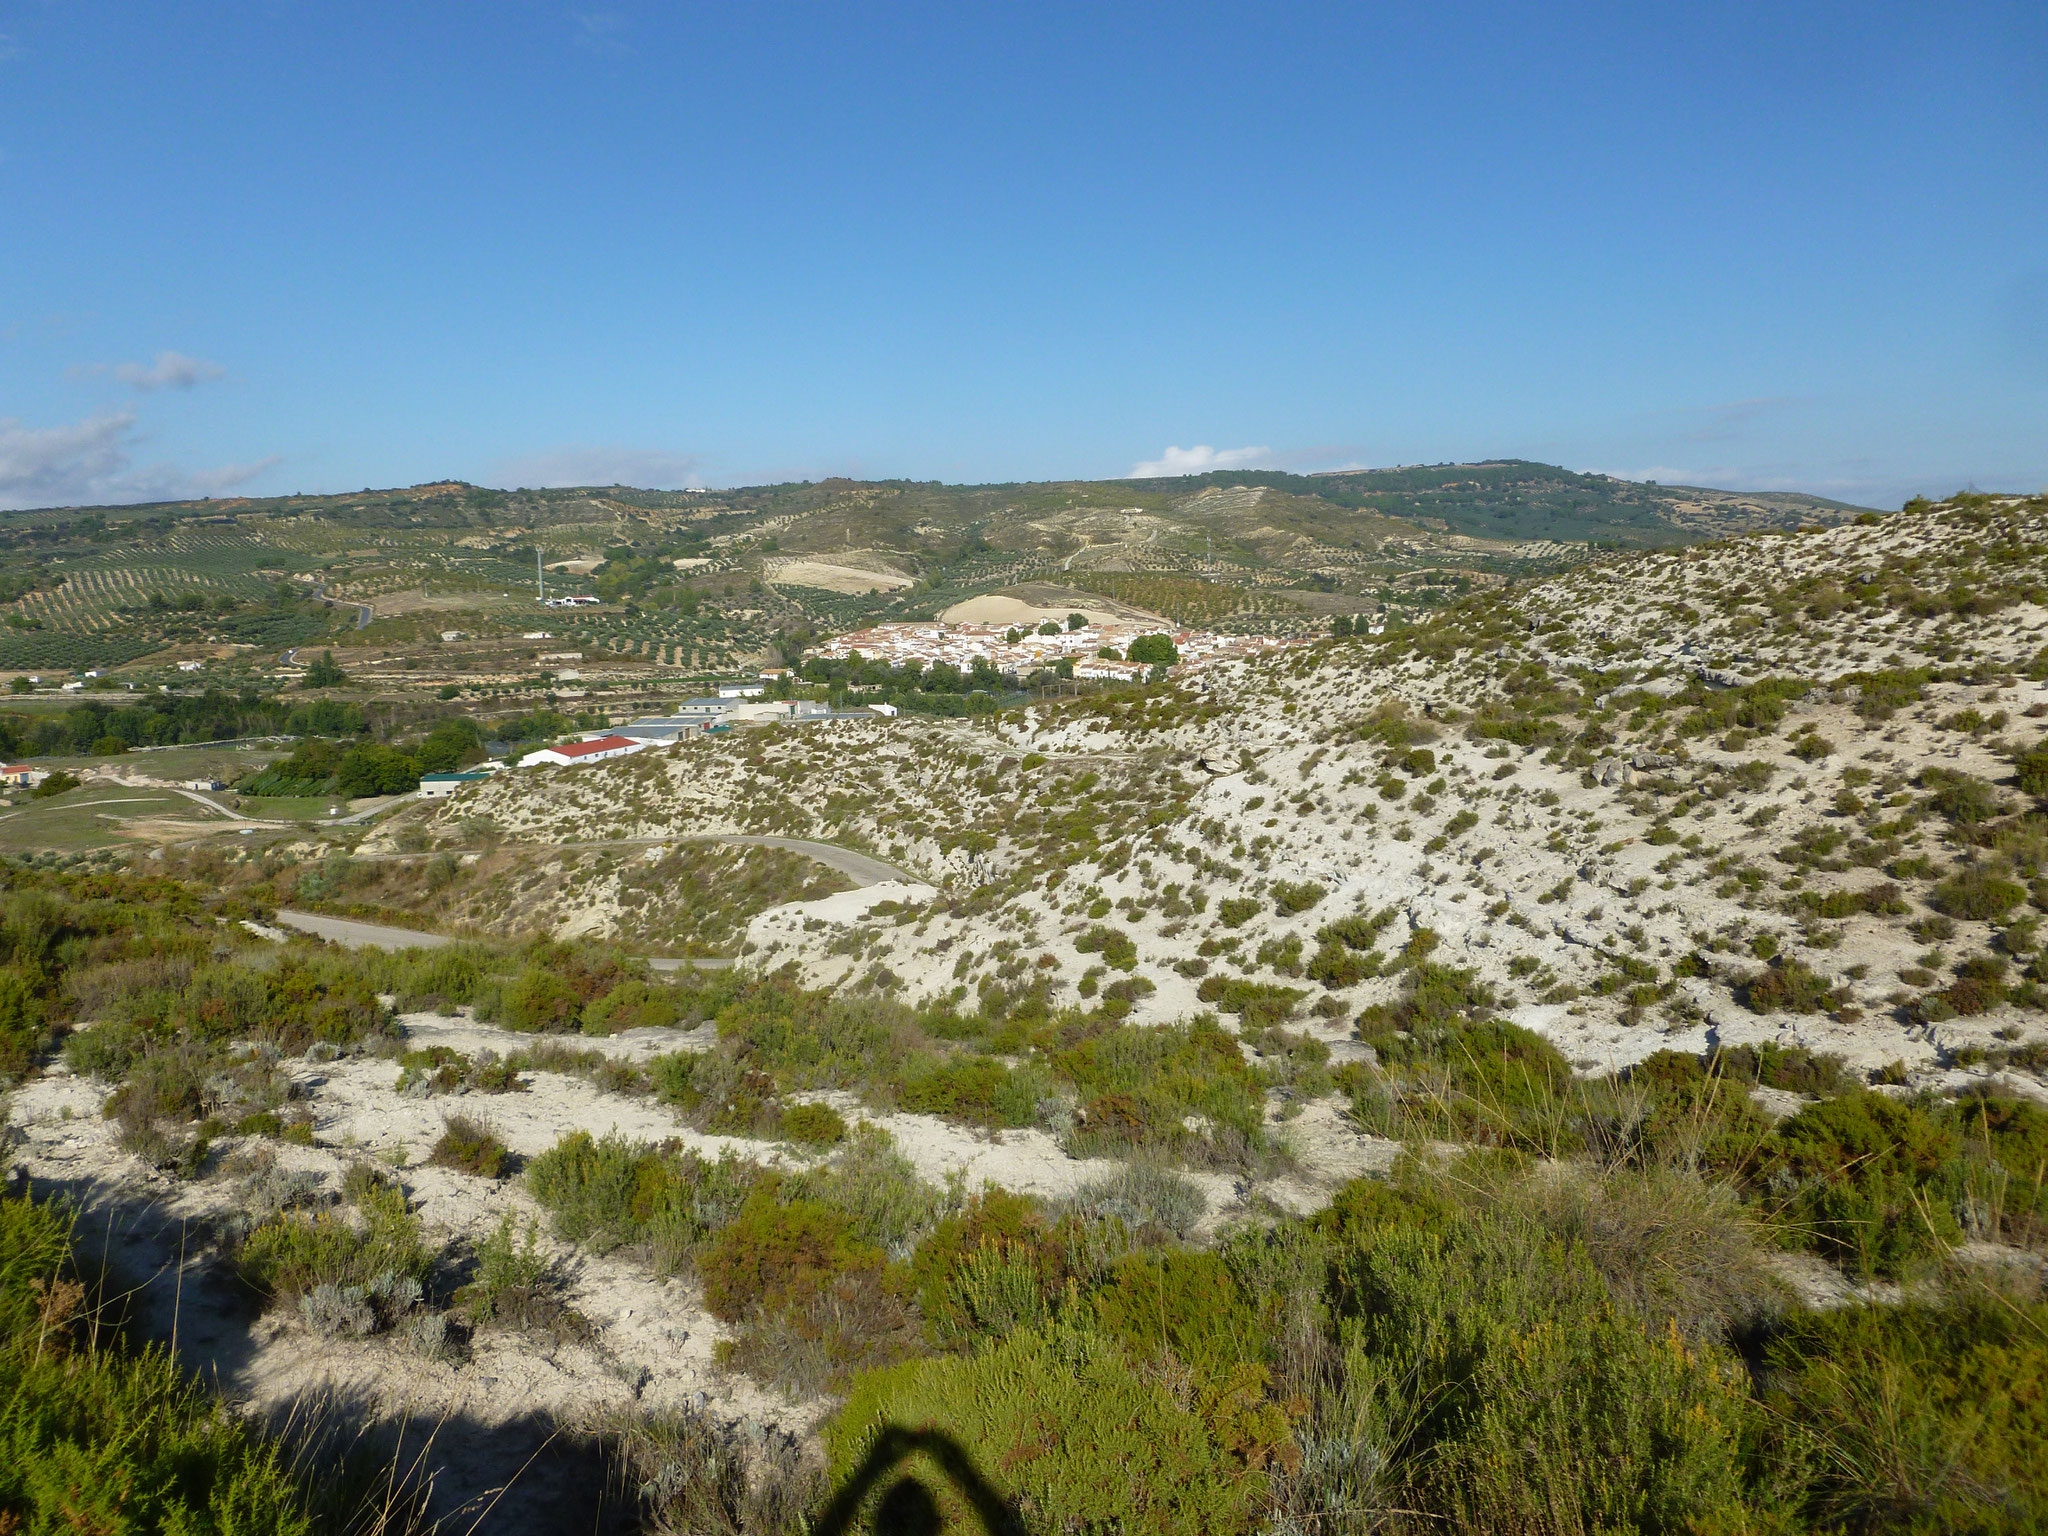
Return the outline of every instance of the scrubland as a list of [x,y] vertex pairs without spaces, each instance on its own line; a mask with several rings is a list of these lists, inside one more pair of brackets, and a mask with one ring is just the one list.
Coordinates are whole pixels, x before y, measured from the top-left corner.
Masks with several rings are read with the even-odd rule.
[[[2048,502],[1969,498],[1836,527],[1616,558],[1464,601],[1427,625],[1171,682],[986,717],[742,732],[584,769],[511,774],[379,826],[359,863],[558,858],[562,843],[650,847],[721,834],[796,835],[869,851],[916,883],[823,895],[763,867],[760,897],[722,907],[733,969],[653,973],[624,900],[546,909],[547,936],[385,954],[268,938],[280,870],[75,873],[10,865],[0,914],[0,1039],[23,1194],[4,1205],[8,1351],[31,1373],[0,1510],[52,1527],[86,1458],[132,1456],[129,1484],[186,1501],[185,1529],[224,1529],[237,1492],[327,1521],[318,1488],[370,1489],[393,1526],[466,1509],[489,1529],[552,1529],[556,1512],[670,1531],[795,1532],[877,1501],[967,1527],[991,1510],[1029,1531],[2032,1531],[2048,1520],[2048,951]],[[362,1435],[352,1460],[286,1421],[321,1392]],[[429,899],[397,871],[363,884],[365,903],[420,910]],[[136,1432],[110,1451],[78,1393]],[[118,1398],[93,1373],[146,1372],[157,1385]],[[489,1502],[516,1473],[534,1497]]]

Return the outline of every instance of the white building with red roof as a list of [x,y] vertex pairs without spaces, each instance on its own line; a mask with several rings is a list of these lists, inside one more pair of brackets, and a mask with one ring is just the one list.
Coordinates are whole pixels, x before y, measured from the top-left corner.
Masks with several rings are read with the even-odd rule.
[[649,742],[618,735],[606,735],[578,742],[563,744],[530,752],[519,759],[519,767],[546,765],[570,766],[602,761],[631,754],[647,747]]

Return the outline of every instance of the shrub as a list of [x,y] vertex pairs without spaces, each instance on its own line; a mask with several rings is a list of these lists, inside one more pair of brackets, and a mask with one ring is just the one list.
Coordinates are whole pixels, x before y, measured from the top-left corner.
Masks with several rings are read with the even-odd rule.
[[1382,957],[1374,950],[1358,951],[1333,942],[1325,942],[1307,964],[1307,976],[1333,990],[1345,988],[1380,974],[1383,966]]
[[1224,1371],[1239,1363],[1264,1359],[1268,1344],[1253,1300],[1244,1295],[1222,1257],[1214,1253],[1164,1249],[1127,1254],[1112,1265],[1104,1285],[1091,1296],[1095,1325],[1138,1358],[1170,1350],[1177,1359],[1205,1373]]
[[756,1164],[727,1155],[714,1164],[686,1151],[655,1148],[612,1135],[599,1140],[576,1131],[530,1162],[527,1181],[537,1200],[551,1213],[556,1233],[567,1241],[588,1244],[600,1252],[627,1245],[641,1245],[651,1265],[665,1272],[685,1268],[700,1244],[732,1217],[766,1175]]
[[810,1515],[829,1493],[823,1473],[794,1438],[761,1432],[753,1421],[729,1422],[707,1409],[684,1405],[648,1411],[635,1405],[598,1420],[601,1438],[616,1446],[628,1486],[636,1490],[642,1511],[641,1529],[712,1536],[793,1536],[809,1527]]
[[1075,940],[1075,949],[1081,953],[1100,953],[1106,965],[1119,971],[1132,971],[1137,963],[1137,947],[1128,934],[1119,929],[1097,924]]
[[797,1104],[784,1109],[781,1117],[780,1134],[783,1139],[803,1145],[818,1147],[834,1145],[842,1141],[848,1132],[845,1120],[831,1106],[820,1104]]
[[1883,882],[1860,891],[1843,890],[1827,893],[1799,892],[1793,900],[1793,906],[1822,918],[1839,919],[1866,913],[1901,915],[1909,910],[1895,883]]
[[1867,1091],[1857,1091],[1810,1105],[1781,1124],[1763,1152],[1758,1177],[1779,1192],[1793,1230],[1862,1273],[1897,1274],[1911,1261],[1959,1239],[1960,1232],[1952,1211],[1952,1197],[1960,1194],[1957,1136],[1919,1106]]
[[551,969],[541,966],[528,966],[504,992],[498,1020],[507,1028],[527,1032],[563,1032],[577,1028],[582,1002],[570,983]]
[[913,1164],[895,1149],[893,1139],[880,1126],[862,1125],[854,1131],[846,1145],[827,1167],[809,1171],[789,1181],[783,1191],[792,1199],[816,1199],[848,1218],[852,1240],[905,1257],[941,1214],[946,1198],[919,1177]]
[[1242,926],[1260,912],[1260,904],[1255,900],[1243,896],[1223,899],[1217,906],[1218,921],[1226,928],[1234,928]]
[[1787,1430],[1791,1454],[1813,1457],[1798,1502],[1811,1530],[1965,1532],[2011,1536],[2048,1527],[2048,1468],[2039,1451],[2048,1440],[2048,1401],[2036,1384],[2048,1379],[2048,1311],[2039,1292],[1979,1281],[1935,1302],[1914,1298],[1897,1307],[1859,1306],[1792,1313],[1768,1340],[1768,1405]]
[[941,1057],[914,1058],[905,1064],[898,1100],[903,1109],[990,1128],[1030,1126],[1036,1121],[1039,1103],[1052,1088],[1039,1069],[1029,1066],[1014,1068],[987,1056],[952,1055]]
[[2038,797],[2048,796],[2048,742],[2043,742],[2017,757],[2014,762],[2018,787],[2023,793]]
[[513,1214],[508,1211],[476,1251],[476,1267],[472,1279],[456,1294],[455,1303],[473,1325],[515,1328],[545,1327],[560,1321],[566,1312],[560,1296],[562,1287],[553,1262],[540,1250],[537,1226],[529,1225],[522,1238],[516,1233]]
[[1208,1203],[1199,1186],[1183,1175],[1144,1164],[1126,1163],[1113,1173],[1085,1185],[1069,1199],[1070,1208],[1090,1218],[1116,1220],[1134,1232],[1148,1226],[1158,1226],[1179,1239],[1187,1237],[1207,1212]]
[[[1297,1457],[1284,1414],[1264,1398],[1265,1368],[1247,1364],[1188,1393],[1176,1393],[1154,1373],[1139,1370],[1122,1347],[1096,1331],[1056,1324],[1015,1332],[978,1356],[913,1361],[861,1378],[826,1434],[832,1474],[843,1481],[889,1425],[933,1425],[957,1439],[971,1462],[1000,1478],[1033,1529],[1235,1533],[1250,1531],[1262,1505],[1271,1468],[1293,1464]],[[919,1461],[911,1465],[952,1529],[966,1529],[975,1516],[951,1481]]]
[[510,1157],[508,1150],[490,1129],[474,1119],[460,1115],[448,1117],[444,1122],[444,1130],[429,1154],[430,1163],[488,1179],[497,1179],[507,1174]]
[[1685,1348],[1669,1328],[1649,1328],[1615,1306],[1583,1251],[1550,1241],[1534,1225],[1474,1214],[1440,1232],[1398,1226],[1373,1230],[1369,1240],[1336,1253],[1344,1387],[1381,1406],[1358,1422],[1359,1452],[1387,1459],[1378,1491],[1463,1532],[1724,1529],[1746,1528],[1744,1448],[1760,1428],[1739,1361],[1711,1347]]
[[1325,924],[1317,931],[1316,940],[1323,945],[1337,944],[1358,951],[1371,950],[1376,944],[1379,936],[1393,921],[1398,914],[1390,907],[1370,916],[1361,913],[1334,920]]
[[1223,1012],[1239,1015],[1247,1028],[1262,1027],[1286,1021],[1292,1017],[1296,1007],[1307,994],[1302,989],[1256,982],[1249,979],[1217,975],[1204,978],[1197,988],[1197,1000],[1214,1005]]
[[1045,1320],[1068,1272],[1067,1255],[1036,1200],[987,1185],[960,1208],[943,1217],[918,1245],[910,1260],[911,1286],[932,1343],[976,1348],[986,1335]]
[[1840,1006],[1844,1000],[1844,992],[1795,958],[1785,957],[1748,979],[1743,985],[1743,1001],[1752,1011],[1762,1014],[1781,1011],[1802,1014],[1827,1011]]
[[645,1028],[664,1028],[676,1025],[683,1015],[682,995],[674,986],[631,980],[622,983],[589,1004],[581,1012],[581,1027],[584,1034],[599,1036]]
[[1311,882],[1292,883],[1279,881],[1272,888],[1276,913],[1282,916],[1294,915],[1312,908],[1325,898],[1327,891],[1321,885]]
[[1958,870],[1935,886],[1927,900],[1937,911],[1958,920],[2000,921],[2028,896],[2025,888],[1981,865],[1972,865]]
[[[285,1447],[202,1388],[162,1349],[130,1351],[118,1330],[77,1326],[86,1288],[70,1274],[69,1220],[57,1210],[19,1198],[3,1198],[0,1205],[0,1368],[8,1383],[4,1454],[0,1456],[0,1515],[8,1529],[32,1532],[300,1533],[321,1529],[373,1529],[378,1510],[317,1463],[293,1459]],[[404,1525],[402,1492],[381,1512],[398,1527]]]
[[234,1245],[233,1258],[237,1273],[258,1294],[269,1300],[295,1302],[318,1287],[355,1288],[398,1277],[417,1284],[425,1279],[432,1261],[401,1189],[358,1171],[351,1178],[359,1220],[353,1223],[344,1212],[284,1212],[254,1227]]
[[1950,821],[1964,825],[1974,825],[1994,818],[2004,810],[1997,792],[1983,780],[1962,772],[1929,767],[1919,776],[1922,787],[1930,791],[1927,804]]
[[739,1322],[755,1305],[771,1311],[801,1305],[817,1297],[833,1277],[856,1270],[880,1269],[882,1253],[854,1242],[847,1215],[815,1199],[782,1204],[765,1188],[750,1196],[736,1218],[718,1233],[697,1260],[707,1308],[722,1321]]

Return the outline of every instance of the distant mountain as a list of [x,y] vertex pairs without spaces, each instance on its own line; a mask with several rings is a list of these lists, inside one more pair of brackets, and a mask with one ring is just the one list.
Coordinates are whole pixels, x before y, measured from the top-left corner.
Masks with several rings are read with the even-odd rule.
[[[1297,474],[1270,470],[1223,471],[1169,478],[944,485],[939,482],[824,480],[695,492],[654,492],[616,486],[505,492],[447,480],[400,490],[62,510],[119,522],[244,514],[301,515],[361,527],[465,527],[519,521],[537,526],[621,516],[683,522],[706,535],[786,530],[792,547],[910,547],[977,534],[992,544],[1012,549],[1089,515],[1148,514],[1210,539],[1246,540],[1248,554],[1278,537],[1346,547],[1420,529],[1490,540],[1580,542],[1645,546],[1692,542],[1758,528],[1839,523],[1871,509],[1799,493],[1734,491],[1630,481],[1528,461],[1502,461]],[[0,515],[0,524],[50,521],[48,511]]]
[[1756,528],[1838,523],[1870,509],[1796,493],[1746,493],[1628,481],[1529,461],[1505,460],[1295,475],[1266,471],[1219,472],[1197,477],[1127,483],[1166,488],[1261,486],[1472,537],[1517,540],[1537,539],[1651,545],[1685,542]]

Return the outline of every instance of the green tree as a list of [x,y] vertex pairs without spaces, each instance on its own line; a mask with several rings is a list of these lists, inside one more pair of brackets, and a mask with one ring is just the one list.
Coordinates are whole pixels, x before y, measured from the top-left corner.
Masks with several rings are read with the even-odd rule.
[[1127,651],[1127,660],[1158,666],[1171,666],[1179,660],[1178,653],[1170,636],[1163,634],[1150,634],[1137,637],[1131,641]]
[[415,759],[389,746],[369,743],[352,748],[341,757],[336,772],[336,787],[339,793],[352,798],[366,796],[398,794],[417,788],[421,769]]
[[483,753],[480,735],[475,724],[466,719],[450,719],[437,724],[412,754],[423,772],[449,772],[481,759]]
[[1087,627],[1088,621],[1085,615],[1075,612],[1067,615],[1067,628],[1069,632],[1075,632]]
[[326,650],[309,668],[301,686],[307,689],[323,688],[339,686],[347,682],[346,674],[335,661],[331,650]]

